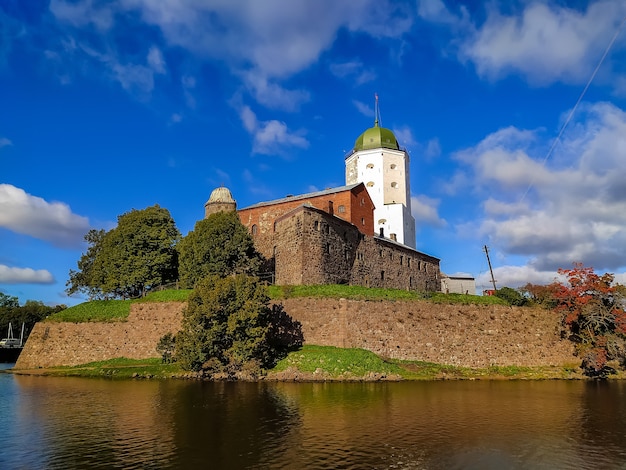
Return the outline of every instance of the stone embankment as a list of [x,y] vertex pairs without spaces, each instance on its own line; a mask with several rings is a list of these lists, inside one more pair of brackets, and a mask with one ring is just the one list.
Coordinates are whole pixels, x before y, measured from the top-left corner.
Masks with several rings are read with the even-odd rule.
[[30,369],[42,367],[70,366],[121,357],[140,359],[159,356],[155,348],[160,338],[169,332],[177,332],[180,328],[184,303],[176,302],[156,303],[133,303],[127,321],[111,322],[76,323],[40,322],[35,325],[16,364],[15,369]]
[[311,344],[361,348],[369,350],[381,356],[390,358],[427,361],[436,363],[472,367],[485,367],[493,365],[537,366],[574,364],[580,361],[574,355],[574,347],[570,341],[561,339],[559,317],[551,312],[543,309],[498,306],[450,305],[435,304],[423,301],[398,301],[392,302],[319,299],[288,299],[282,302],[286,312],[302,324],[305,341]]
[[[573,364],[577,362],[571,342],[561,339],[559,319],[549,311],[539,309],[492,306],[441,305],[421,301],[409,302],[362,301],[302,298],[281,301],[286,313],[301,323],[305,342],[311,344],[363,348],[385,357],[417,360],[471,367],[484,367],[492,365],[507,365],[530,366]],[[24,369],[80,364],[119,357],[138,358],[159,357],[155,349],[159,339],[168,332],[176,333],[180,328],[184,303],[143,303],[132,305],[128,320],[124,322],[100,323],[63,323],[43,322],[36,325],[15,367]]]

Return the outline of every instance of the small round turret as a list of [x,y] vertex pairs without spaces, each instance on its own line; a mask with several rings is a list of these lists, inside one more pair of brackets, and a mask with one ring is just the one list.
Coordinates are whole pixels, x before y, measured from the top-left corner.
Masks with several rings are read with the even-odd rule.
[[212,214],[220,212],[236,211],[236,202],[233,198],[229,189],[223,186],[213,190],[208,200],[205,204],[205,218]]

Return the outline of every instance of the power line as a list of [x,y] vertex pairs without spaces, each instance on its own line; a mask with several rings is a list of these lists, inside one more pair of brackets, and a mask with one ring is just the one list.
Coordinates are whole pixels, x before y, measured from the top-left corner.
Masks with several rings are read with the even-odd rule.
[[[624,17],[603,54],[601,58],[573,108],[571,110],[566,120],[563,124],[557,136],[552,143],[541,165],[544,166],[551,155],[556,145],[560,140],[565,129],[571,120],[579,105],[595,77],[599,69],[609,52],[617,38],[622,28],[626,22],[626,17]],[[520,199],[520,203],[523,201],[534,184],[535,180],[533,177],[528,187]]]

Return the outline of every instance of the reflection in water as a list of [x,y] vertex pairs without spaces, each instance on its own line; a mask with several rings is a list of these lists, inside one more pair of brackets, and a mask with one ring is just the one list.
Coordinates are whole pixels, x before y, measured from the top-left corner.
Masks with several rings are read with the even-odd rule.
[[557,381],[369,383],[340,384],[246,383],[216,383],[188,381],[114,381],[91,379],[11,376],[0,374],[0,419],[14,423],[3,436],[5,444],[0,457],[0,468],[385,468],[458,469],[513,468],[621,468],[626,459],[626,389],[624,383],[596,383]]

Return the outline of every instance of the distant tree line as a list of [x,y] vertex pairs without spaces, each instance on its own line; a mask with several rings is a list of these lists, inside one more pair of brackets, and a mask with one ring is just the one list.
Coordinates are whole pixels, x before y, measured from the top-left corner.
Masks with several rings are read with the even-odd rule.
[[19,338],[22,330],[22,325],[24,325],[24,341],[26,340],[33,328],[36,322],[40,321],[51,315],[67,308],[65,305],[48,306],[39,301],[28,300],[21,306],[18,298],[0,292],[0,338],[7,338],[10,323],[15,338]]

